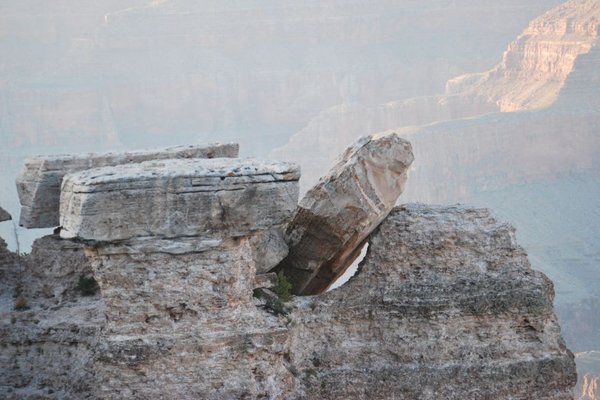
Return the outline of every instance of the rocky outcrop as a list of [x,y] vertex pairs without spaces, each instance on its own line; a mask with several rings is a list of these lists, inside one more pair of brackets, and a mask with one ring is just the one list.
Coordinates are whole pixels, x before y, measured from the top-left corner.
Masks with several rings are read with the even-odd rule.
[[11,220],[12,218],[12,216],[6,211],[2,208],[0,206],[0,222],[5,222],[3,221]]
[[209,144],[207,145],[181,146],[157,150],[141,151],[117,154],[98,154],[51,156],[42,156],[27,160],[16,181],[21,206],[20,225],[29,228],[44,228],[55,227],[59,225],[59,212],[60,190],[63,177],[67,174],[92,168],[140,162],[151,160],[229,157],[233,158],[238,156],[238,144]]
[[60,233],[86,240],[89,244],[87,251],[106,306],[106,326],[96,349],[93,370],[99,384],[94,394],[101,398],[129,397],[140,398],[159,398],[168,395],[175,398],[281,398],[293,387],[292,376],[283,363],[288,334],[280,320],[256,307],[251,293],[258,286],[270,286],[256,274],[255,247],[262,247],[265,234],[289,220],[297,202],[298,169],[293,164],[254,160],[194,159],[151,162],[91,170],[65,176],[61,201],[61,222],[66,229]]
[[[513,228],[494,219],[486,209],[408,205],[389,212],[402,188],[412,156],[410,144],[395,134],[363,138],[343,156],[338,166],[311,193],[313,210],[331,210],[330,219],[317,219],[303,228],[297,222],[298,168],[290,163],[232,159],[163,160],[92,169],[65,175],[61,200],[62,237],[56,234],[37,240],[30,256],[20,258],[0,247],[2,271],[18,275],[12,290],[0,292],[0,395],[7,399],[154,398],[197,399],[290,399],[323,398],[415,399],[536,398],[551,400],[569,398],[575,379],[573,355],[566,349],[552,307],[553,283],[530,267],[525,253],[516,243]],[[328,225],[347,241],[314,259],[335,273],[347,262],[345,257],[368,239],[369,249],[357,275],[342,287],[316,296],[292,297],[284,273],[260,273],[288,249],[280,242],[282,226],[291,221],[292,230],[328,237],[324,230]]]
[[286,231],[286,240],[290,248],[288,256],[278,265],[277,270],[283,271],[293,282],[295,294],[318,294],[327,289],[337,278],[341,276],[359,254],[361,246],[370,233],[380,224],[395,204],[403,190],[407,177],[407,171],[414,159],[410,143],[391,132],[391,134],[370,136],[359,139],[356,144],[348,148],[328,174],[303,197]]
[[290,330],[291,339],[290,362],[297,368],[300,384],[296,398],[356,399],[476,399],[480,398],[543,399],[571,399],[576,377],[573,354],[566,349],[552,306],[553,285],[544,275],[531,269],[524,250],[516,244],[512,226],[496,221],[486,209],[407,205],[395,209],[370,238],[368,252],[356,276],[343,286],[317,297],[298,298],[291,316],[295,323]]

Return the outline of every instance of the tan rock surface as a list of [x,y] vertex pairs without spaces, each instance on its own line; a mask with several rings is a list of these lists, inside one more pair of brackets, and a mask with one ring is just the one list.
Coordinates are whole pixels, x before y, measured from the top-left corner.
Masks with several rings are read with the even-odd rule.
[[238,156],[238,144],[206,144],[204,145],[178,146],[159,150],[151,150],[121,153],[45,156],[38,157],[27,160],[16,181],[21,206],[20,225],[29,228],[47,228],[59,226],[59,212],[60,190],[63,177],[67,174],[93,168],[154,160],[177,158],[209,158],[228,157],[233,158]]
[[286,240],[289,246],[289,254],[278,266],[293,283],[295,294],[317,294],[327,289],[348,267],[358,255],[362,243],[387,215],[394,205],[402,192],[407,178],[407,171],[413,160],[411,144],[393,133],[386,135],[375,135],[359,139],[354,146],[348,148],[328,174],[303,197],[286,231]]

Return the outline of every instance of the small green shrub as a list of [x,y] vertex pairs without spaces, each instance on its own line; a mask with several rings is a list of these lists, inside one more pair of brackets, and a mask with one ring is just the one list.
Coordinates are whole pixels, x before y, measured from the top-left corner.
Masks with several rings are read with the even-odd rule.
[[77,285],[77,289],[81,294],[83,296],[92,296],[96,294],[98,290],[98,286],[96,280],[92,277],[81,276]]
[[287,278],[283,272],[284,271],[278,271],[276,278],[276,283],[273,289],[273,291],[283,303],[290,301],[292,299],[291,288],[292,290],[292,285]]
[[263,296],[263,292],[261,288],[257,288],[253,290],[253,297],[259,299],[261,299]]

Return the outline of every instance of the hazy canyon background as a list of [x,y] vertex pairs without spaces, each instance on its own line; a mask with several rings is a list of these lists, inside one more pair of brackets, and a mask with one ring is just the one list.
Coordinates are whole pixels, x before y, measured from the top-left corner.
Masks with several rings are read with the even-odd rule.
[[[327,170],[338,154],[359,136],[395,129],[414,144],[416,160],[402,202],[467,203],[491,207],[499,217],[514,224],[535,268],[541,270],[555,282],[557,310],[568,345],[578,356],[581,385],[600,375],[600,176],[600,1],[517,0],[395,0],[233,1],[147,0],[57,1],[0,1],[0,204],[18,220],[19,209],[14,180],[25,158],[38,154],[110,151],[212,141],[239,141],[242,155],[299,161],[304,175],[300,184],[305,191]],[[33,238],[48,232],[18,230],[21,251],[26,251]],[[12,224],[2,223],[0,235],[16,248]]]

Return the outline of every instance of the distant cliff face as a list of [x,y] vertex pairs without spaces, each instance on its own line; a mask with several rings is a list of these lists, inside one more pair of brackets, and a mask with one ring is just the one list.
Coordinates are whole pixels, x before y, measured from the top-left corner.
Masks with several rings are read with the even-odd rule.
[[597,42],[600,8],[596,0],[571,0],[547,13],[531,22],[528,28],[514,41],[509,46],[502,58],[502,62],[490,71],[480,74],[465,75],[448,80],[445,91],[449,94],[462,94],[486,97],[488,101],[495,103],[502,112],[530,110],[546,107],[554,103],[573,68],[578,57],[589,52]]
[[532,17],[557,4],[559,0],[511,1],[402,1],[380,0],[365,2],[331,0],[305,3],[293,1],[203,2],[202,6],[191,0],[159,1],[137,0],[124,3],[112,0],[103,0],[92,3],[67,4],[63,2],[44,3],[25,1],[3,5],[0,22],[5,29],[0,47],[4,65],[0,71],[0,135],[7,146],[71,144],[95,141],[116,146],[164,143],[175,136],[181,142],[201,139],[242,139],[243,148],[264,153],[276,144],[281,144],[319,111],[344,102],[380,103],[390,99],[437,93],[454,74],[488,67],[497,53]]
[[[307,126],[292,136],[286,145],[272,152],[275,157],[288,158],[300,163],[303,168],[302,192],[311,186],[345,146],[359,136],[394,128],[419,125],[477,116],[498,111],[505,112],[540,109],[557,103],[553,110],[565,124],[589,124],[586,117],[581,121],[580,111],[574,112],[575,105],[594,111],[589,102],[595,103],[592,94],[596,92],[597,72],[597,55],[586,56],[598,42],[598,29],[600,22],[600,7],[597,1],[587,0],[573,0],[553,9],[531,22],[528,28],[508,46],[499,64],[490,71],[459,76],[447,81],[445,94],[404,99],[379,105],[343,104],[322,112],[312,119]],[[443,199],[437,194],[417,199],[442,202],[465,199],[453,197],[456,191]],[[550,160],[531,160],[534,169],[552,168],[555,163]],[[594,146],[594,139],[589,137],[591,126],[585,139]],[[494,118],[485,121],[494,129]],[[485,176],[485,169],[472,172]],[[422,193],[428,190],[425,186],[419,186]],[[577,138],[578,143],[585,145],[582,138]],[[574,157],[578,157],[574,151],[568,151]],[[489,147],[484,143],[480,143],[483,149]],[[484,136],[475,140],[486,141]],[[551,123],[549,128],[557,130]]]

